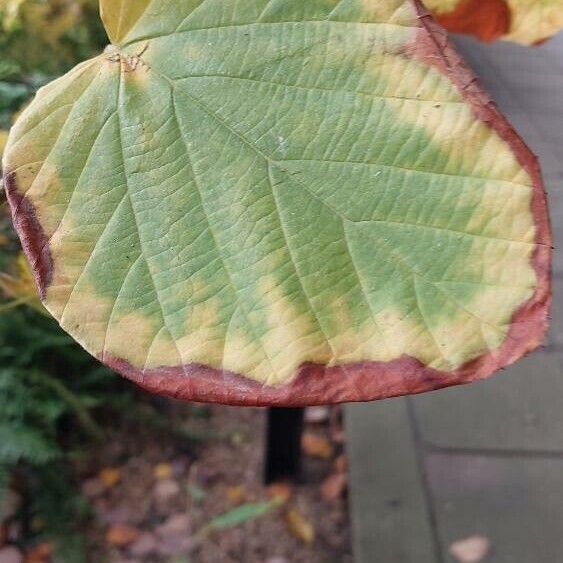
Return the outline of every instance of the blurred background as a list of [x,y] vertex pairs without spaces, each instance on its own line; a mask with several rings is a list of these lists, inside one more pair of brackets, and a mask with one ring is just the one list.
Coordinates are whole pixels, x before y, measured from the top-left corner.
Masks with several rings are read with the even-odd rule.
[[[553,325],[546,348],[486,383],[409,398],[345,407],[306,409],[303,442],[304,478],[299,484],[262,485],[265,410],[183,404],[148,396],[98,364],[77,346],[44,311],[12,226],[2,194],[0,224],[0,563],[91,562],[100,563],[201,563],[448,562],[552,563],[563,560],[563,373],[563,253],[556,250]],[[14,119],[39,87],[104,48],[107,40],[98,16],[98,0],[0,0],[0,154]],[[500,42],[488,46],[467,38],[454,38],[484,84],[541,160],[552,207],[556,245],[563,235],[563,34],[533,49]]]

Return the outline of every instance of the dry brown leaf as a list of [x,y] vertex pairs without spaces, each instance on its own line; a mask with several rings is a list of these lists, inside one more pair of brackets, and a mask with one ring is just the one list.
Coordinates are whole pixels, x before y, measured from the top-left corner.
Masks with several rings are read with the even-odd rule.
[[334,464],[334,468],[335,472],[340,473],[346,473],[348,469],[348,459],[346,455],[345,454],[341,454],[335,459]]
[[99,479],[103,482],[106,487],[111,488],[118,484],[121,479],[121,470],[117,468],[108,467],[101,470],[98,475]]
[[276,498],[284,502],[290,499],[293,493],[293,488],[289,483],[285,482],[278,482],[271,484],[268,488],[268,495],[271,499]]
[[296,509],[292,508],[286,512],[285,518],[288,529],[291,534],[302,542],[308,545],[313,543],[315,538],[315,531],[312,523]]
[[333,454],[333,447],[330,441],[326,437],[309,432],[305,432],[302,438],[302,448],[306,455],[324,459],[329,459]]
[[449,549],[451,555],[461,563],[478,563],[482,561],[490,551],[491,544],[489,539],[483,536],[475,535],[452,543]]
[[109,528],[106,534],[106,542],[112,546],[121,547],[127,546],[136,540],[140,534],[139,530],[133,527],[123,524],[118,524]]
[[154,477],[158,480],[162,480],[171,478],[173,474],[173,468],[171,464],[165,463],[160,463],[155,466],[153,471]]
[[49,559],[53,553],[54,545],[50,542],[44,542],[39,544],[34,548],[26,553],[24,560],[24,563],[46,563]]
[[244,486],[231,486],[226,489],[225,494],[228,500],[233,504],[240,504],[246,500],[247,492]]
[[347,487],[347,475],[344,473],[337,473],[332,475],[331,475],[325,479],[321,486],[321,494],[324,499],[328,501],[333,501],[341,497],[344,493]]

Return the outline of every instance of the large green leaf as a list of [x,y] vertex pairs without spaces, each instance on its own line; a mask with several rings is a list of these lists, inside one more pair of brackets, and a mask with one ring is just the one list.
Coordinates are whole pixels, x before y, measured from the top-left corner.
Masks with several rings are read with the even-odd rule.
[[112,12],[102,0],[106,23],[117,44],[42,90],[12,130],[3,163],[7,190],[15,221],[36,273],[46,307],[87,350],[149,389],[186,398],[244,404],[298,404],[375,398],[439,387],[486,376],[539,344],[544,333],[548,295],[549,233],[541,181],[534,158],[474,81],[439,29],[417,3],[401,0],[165,0],[116,2]]

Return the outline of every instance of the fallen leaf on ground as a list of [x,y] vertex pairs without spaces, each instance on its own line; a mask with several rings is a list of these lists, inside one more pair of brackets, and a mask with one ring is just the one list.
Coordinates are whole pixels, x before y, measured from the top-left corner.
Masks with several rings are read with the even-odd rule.
[[329,417],[330,413],[330,408],[325,406],[313,406],[305,409],[305,422],[312,424],[320,424],[327,421]]
[[489,552],[491,547],[490,540],[483,536],[475,535],[452,543],[449,549],[451,555],[461,563],[478,563],[482,561]]
[[246,494],[247,494],[246,490],[244,486],[232,486],[227,488],[225,494],[228,500],[233,504],[241,504],[246,498]]
[[275,499],[265,502],[251,503],[247,503],[214,518],[204,529],[204,531],[225,529],[237,526],[254,519],[261,517],[280,505],[279,499]]
[[285,502],[291,498],[293,491],[292,487],[289,483],[285,482],[278,482],[276,483],[272,483],[268,488],[268,496],[271,498],[277,498],[281,501]]
[[305,544],[310,544],[314,542],[315,534],[314,528],[311,522],[307,519],[296,509],[291,509],[286,512],[285,518],[288,529],[291,534]]
[[173,468],[171,464],[165,463],[158,463],[154,468],[154,476],[157,480],[161,480],[168,479],[173,476]]
[[343,473],[347,472],[348,468],[348,460],[346,455],[345,454],[341,454],[335,459],[334,464],[334,468],[337,473]]
[[332,475],[331,475],[325,479],[321,486],[321,494],[324,499],[328,501],[333,501],[341,497],[344,493],[347,487],[347,475],[344,473],[337,473]]
[[121,479],[121,470],[117,468],[107,467],[100,471],[98,476],[100,480],[104,483],[106,487],[111,488],[118,484]]
[[106,534],[106,542],[111,545],[118,547],[124,547],[134,542],[138,538],[140,534],[139,530],[130,526],[122,524],[116,525],[109,528]]
[[44,542],[39,544],[34,548],[26,553],[24,563],[46,563],[52,555],[53,551],[53,544],[50,542]]
[[333,447],[330,441],[325,437],[313,433],[307,432],[303,434],[302,443],[302,449],[306,455],[323,459],[327,459],[331,457],[333,453]]

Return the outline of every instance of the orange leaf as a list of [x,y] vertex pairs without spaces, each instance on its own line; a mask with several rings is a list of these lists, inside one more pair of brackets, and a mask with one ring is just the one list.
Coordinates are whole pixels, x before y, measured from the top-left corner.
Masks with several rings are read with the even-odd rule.
[[348,467],[348,460],[346,455],[345,454],[341,454],[335,459],[334,464],[334,468],[337,473],[344,473],[347,471]]
[[347,475],[344,473],[337,473],[328,477],[321,485],[321,494],[324,499],[328,501],[334,501],[343,495],[347,486]]
[[118,547],[127,546],[137,539],[140,534],[139,530],[130,526],[118,524],[109,528],[106,534],[106,542],[111,545]]
[[272,483],[268,488],[268,494],[270,498],[276,498],[281,501],[285,502],[290,499],[293,493],[293,490],[290,484],[285,482]]
[[156,479],[159,480],[169,479],[173,473],[173,469],[171,465],[167,463],[158,463],[154,468],[153,472]]
[[305,432],[302,438],[302,449],[308,456],[326,459],[330,458],[333,454],[333,447],[330,441],[323,436],[308,432]]
[[34,548],[26,553],[24,561],[26,563],[46,563],[52,555],[53,551],[53,544],[50,542],[44,542],[39,544]]
[[229,501],[234,504],[241,504],[246,498],[246,490],[244,486],[231,486],[226,489],[226,496]]
[[285,516],[289,532],[295,537],[305,544],[313,544],[315,537],[315,532],[312,523],[308,520],[296,509],[289,509]]
[[455,8],[452,12],[440,14],[436,15],[438,22],[451,32],[466,33],[473,34],[483,41],[488,42],[494,41],[506,33],[510,30],[511,15],[509,6],[506,0],[462,0]]
[[109,488],[114,487],[121,479],[121,469],[108,467],[101,470],[99,474],[99,479]]

